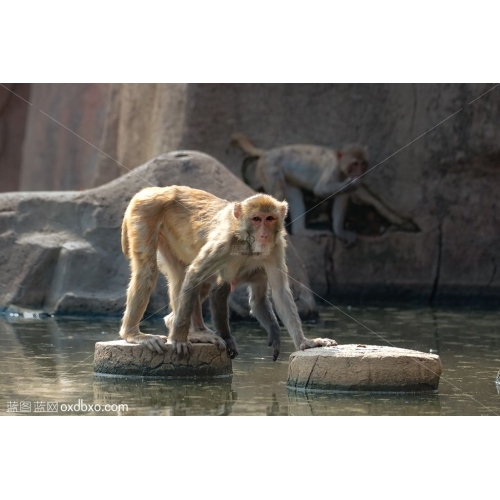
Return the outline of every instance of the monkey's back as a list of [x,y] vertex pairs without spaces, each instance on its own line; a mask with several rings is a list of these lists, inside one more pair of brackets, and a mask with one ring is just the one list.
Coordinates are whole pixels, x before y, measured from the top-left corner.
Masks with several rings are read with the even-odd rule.
[[214,225],[219,214],[230,202],[219,198],[205,191],[183,186],[174,185],[166,187],[155,187],[145,188],[137,193],[132,199],[125,214],[125,219],[129,219],[139,232],[144,234],[159,231],[160,237],[164,238],[179,260],[188,263],[194,259],[207,240],[209,231]]
[[325,171],[333,171],[338,163],[336,151],[332,149],[315,145],[301,144],[297,144],[271,149],[261,158],[259,167],[268,171],[277,170],[282,171],[288,183],[311,189],[313,188]]

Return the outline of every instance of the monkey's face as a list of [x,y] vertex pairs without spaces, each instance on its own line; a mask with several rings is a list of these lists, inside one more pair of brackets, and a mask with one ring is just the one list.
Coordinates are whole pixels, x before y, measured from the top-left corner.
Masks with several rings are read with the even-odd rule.
[[234,204],[233,212],[234,216],[238,221],[238,233],[240,239],[245,239],[250,246],[253,253],[269,255],[277,243],[279,234],[283,229],[283,223],[288,209],[288,205],[285,201],[281,202],[270,196],[265,194],[259,194],[245,200],[244,202]]
[[340,169],[346,178],[357,178],[364,174],[368,169],[368,157],[367,148],[358,144],[351,144],[341,150],[337,151],[337,157]]
[[343,171],[347,177],[351,177],[356,178],[361,176],[367,171],[368,167],[368,161],[363,157],[351,156],[347,156],[343,158],[342,172]]
[[281,222],[278,214],[265,212],[254,212],[249,214],[249,219],[248,232],[250,233],[252,242],[252,251],[258,253],[266,253],[271,251],[275,244],[276,236],[281,224]]

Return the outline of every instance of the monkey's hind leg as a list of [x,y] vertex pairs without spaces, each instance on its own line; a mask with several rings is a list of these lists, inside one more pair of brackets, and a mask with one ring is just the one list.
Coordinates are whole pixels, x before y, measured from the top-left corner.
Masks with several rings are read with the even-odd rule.
[[[120,336],[129,343],[136,343],[145,345],[150,349],[159,353],[165,352],[167,337],[141,333],[139,325],[148,304],[149,298],[157,280],[158,272],[156,257],[156,238],[152,235],[143,235],[151,228],[144,223],[141,230],[128,227],[128,241],[132,275],[127,292],[127,302],[120,332]],[[149,242],[148,248],[143,244],[144,240]]]
[[225,343],[227,353],[231,359],[234,359],[239,353],[238,347],[235,340],[230,332],[229,322],[228,299],[231,292],[231,285],[227,282],[220,282],[210,290],[210,306],[213,325],[216,331],[216,335],[221,337]]
[[202,305],[205,300],[209,295],[212,284],[211,282],[206,282],[202,284],[198,300],[196,304],[191,318],[191,322],[190,333],[195,333],[197,332],[211,334],[215,334],[212,330],[205,325],[203,318],[202,309]]

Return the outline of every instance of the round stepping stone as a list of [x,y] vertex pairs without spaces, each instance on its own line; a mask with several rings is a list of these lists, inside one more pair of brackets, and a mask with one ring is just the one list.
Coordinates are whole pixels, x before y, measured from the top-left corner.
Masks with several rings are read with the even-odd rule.
[[294,390],[317,392],[371,391],[388,392],[437,391],[442,368],[439,355],[399,348],[380,346],[352,344],[309,349],[292,353],[290,359],[287,387]]
[[129,343],[123,340],[105,342],[97,342],[95,346],[94,361],[94,372],[98,375],[155,377],[170,378],[193,378],[224,377],[232,375],[232,363],[225,350],[221,351],[218,347],[212,344],[197,343],[192,345],[193,349],[189,356],[178,356],[173,350],[172,345],[168,344],[166,353],[159,354],[142,345]]

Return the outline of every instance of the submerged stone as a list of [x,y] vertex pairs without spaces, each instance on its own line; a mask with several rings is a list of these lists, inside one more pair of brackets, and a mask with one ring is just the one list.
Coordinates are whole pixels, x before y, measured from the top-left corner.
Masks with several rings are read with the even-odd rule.
[[439,355],[399,348],[381,346],[352,344],[340,346],[317,348],[291,353],[287,385],[289,389],[303,391],[326,392],[361,391],[401,392],[436,391],[442,371]]
[[122,376],[160,377],[169,378],[198,378],[221,377],[232,375],[232,363],[225,350],[220,350],[216,345],[199,343],[192,345],[192,353],[188,356],[179,356],[174,351],[171,344],[167,344],[167,352],[160,354],[152,351],[148,348],[139,344],[132,344],[123,340],[106,342],[97,342],[95,346],[94,361],[94,372],[99,375]]

